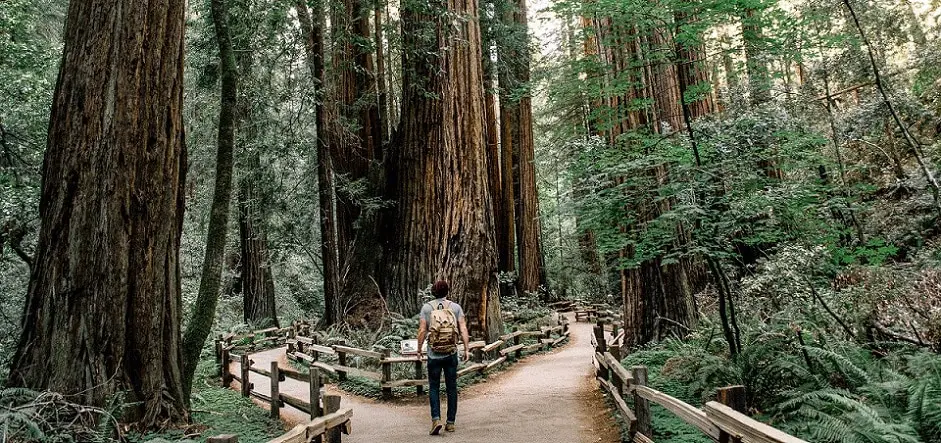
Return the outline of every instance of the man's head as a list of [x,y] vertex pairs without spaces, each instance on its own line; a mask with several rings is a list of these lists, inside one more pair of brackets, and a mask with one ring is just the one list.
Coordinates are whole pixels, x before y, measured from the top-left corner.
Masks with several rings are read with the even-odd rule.
[[437,298],[444,298],[448,296],[449,292],[449,285],[447,281],[443,280],[437,280],[432,287],[431,291],[433,295]]

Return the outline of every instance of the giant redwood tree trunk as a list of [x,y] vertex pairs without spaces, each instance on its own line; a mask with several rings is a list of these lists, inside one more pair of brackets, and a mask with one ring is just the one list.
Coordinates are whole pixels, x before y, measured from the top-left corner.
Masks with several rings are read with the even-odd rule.
[[518,285],[520,290],[532,293],[539,291],[540,286],[545,284],[545,273],[543,267],[541,233],[536,185],[534,143],[531,97],[528,90],[530,79],[530,62],[526,0],[500,1],[497,12],[503,21],[507,35],[497,39],[497,47],[503,69],[500,76],[501,98],[501,139],[507,150],[512,152],[513,193],[515,197],[517,251],[519,259]]
[[384,192],[378,171],[378,164],[382,157],[382,135],[374,74],[369,20],[370,10],[362,0],[344,0],[333,3],[331,27],[333,48],[332,55],[332,80],[328,85],[328,100],[326,104],[326,128],[333,166],[338,178],[334,183],[336,187],[336,224],[340,273],[338,283],[337,304],[331,307],[339,318],[364,319],[370,322],[380,321],[374,306],[379,299],[379,289],[376,283],[379,279],[382,254],[379,227],[379,209],[368,204],[369,199],[382,196]]
[[103,407],[113,393],[126,392],[129,410],[124,419],[146,428],[188,419],[182,379],[180,274],[178,257],[184,206],[182,193],[186,166],[182,118],[184,4],[183,0],[90,0],[70,2],[65,34],[65,47],[53,102],[40,203],[41,224],[39,240],[27,296],[22,335],[12,363],[9,384],[70,394],[80,402]]
[[[243,317],[246,322],[260,327],[278,326],[274,281],[271,266],[264,215],[260,208],[260,197],[257,191],[255,181],[257,177],[252,173],[243,178],[239,187],[238,200],[240,253],[239,265],[243,303]],[[257,158],[252,163],[256,169],[258,164]]]
[[413,0],[402,4],[404,102],[398,142],[391,159],[394,169],[395,222],[385,281],[389,301],[396,310],[408,313],[418,312],[421,301],[420,292],[438,278],[450,280],[452,297],[464,306],[471,332],[492,340],[502,332],[497,279],[497,261],[484,132],[484,98],[479,24],[476,20],[452,20],[453,17],[478,17],[477,0],[448,0],[442,3]]

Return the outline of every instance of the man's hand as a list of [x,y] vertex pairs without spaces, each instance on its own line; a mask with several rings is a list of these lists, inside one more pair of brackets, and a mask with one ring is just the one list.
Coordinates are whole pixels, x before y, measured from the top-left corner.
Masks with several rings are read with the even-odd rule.
[[465,344],[465,348],[463,354],[463,362],[468,362],[470,359],[470,354]]

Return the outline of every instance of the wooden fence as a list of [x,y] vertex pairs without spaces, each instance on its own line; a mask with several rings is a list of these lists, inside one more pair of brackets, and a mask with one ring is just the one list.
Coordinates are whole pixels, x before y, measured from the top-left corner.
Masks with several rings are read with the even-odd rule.
[[[384,398],[391,398],[393,387],[416,387],[416,395],[423,395],[428,380],[424,373],[424,358],[415,355],[393,356],[390,349],[374,350],[366,350],[348,346],[344,343],[329,345],[319,344],[316,337],[296,336],[287,340],[287,355],[291,360],[306,362],[309,366],[320,369],[338,377],[342,382],[349,376],[358,376],[379,382]],[[477,341],[469,343],[468,350],[472,356],[471,363],[458,371],[458,377],[476,373],[484,373],[505,362],[521,358],[524,353],[530,353],[556,346],[569,337],[568,322],[566,317],[559,315],[557,325],[542,327],[537,331],[514,331],[504,335],[494,342]],[[350,355],[372,360],[380,372],[372,371],[352,366],[347,362]],[[414,378],[394,379],[393,365],[409,365],[413,367]],[[322,361],[321,356],[336,356],[336,363],[329,363]],[[522,342],[528,337],[537,338],[535,342],[527,345]],[[462,343],[458,348],[458,352],[463,353],[464,348]]]
[[[653,427],[651,421],[650,402],[656,403],[716,441],[723,443],[730,442],[753,443],[803,443],[807,442],[752,419],[743,413],[745,407],[744,386],[733,386],[719,389],[718,401],[710,401],[702,408],[698,408],[657,390],[647,386],[647,367],[635,366],[628,370],[620,364],[621,351],[618,345],[609,345],[605,337],[604,325],[600,321],[594,328],[593,342],[596,346],[593,361],[600,386],[614,401],[617,412],[629,427],[629,441],[640,443],[652,443]],[[630,408],[624,399],[633,398],[634,410]]]

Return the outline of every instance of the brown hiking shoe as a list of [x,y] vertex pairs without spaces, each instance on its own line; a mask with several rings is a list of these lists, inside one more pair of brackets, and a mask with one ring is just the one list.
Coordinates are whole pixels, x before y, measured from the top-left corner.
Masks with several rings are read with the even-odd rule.
[[431,431],[428,433],[431,435],[439,435],[440,431],[442,427],[440,420],[433,420],[432,425]]
[[454,423],[447,423],[445,427],[445,430],[448,432],[455,432],[455,427]]

